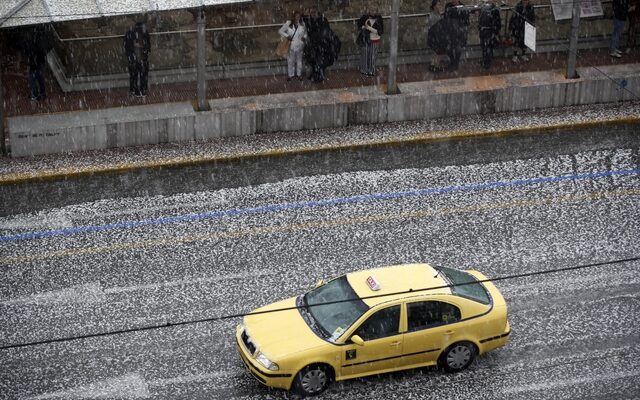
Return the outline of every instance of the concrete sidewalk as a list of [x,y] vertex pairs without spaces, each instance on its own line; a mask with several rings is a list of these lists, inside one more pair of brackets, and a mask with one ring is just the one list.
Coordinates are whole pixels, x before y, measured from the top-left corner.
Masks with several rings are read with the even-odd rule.
[[[269,90],[269,82],[276,81],[283,92],[241,97],[212,96],[209,102],[212,111],[196,112],[191,101],[160,101],[151,104],[153,95],[144,100],[116,96],[117,90],[66,94],[59,103],[54,92],[45,103],[38,103],[34,107],[64,106],[66,111],[40,113],[36,110],[6,118],[13,155],[30,158],[0,159],[0,185],[42,179],[55,179],[69,175],[206,162],[231,158],[261,156],[348,146],[366,146],[409,140],[441,140],[487,134],[498,131],[516,132],[523,127],[540,128],[621,120],[635,122],[640,115],[637,102],[640,84],[640,63],[631,63],[637,55],[626,57],[612,65],[609,57],[601,50],[593,50],[579,60],[589,60],[592,65],[579,67],[580,79],[566,80],[563,69],[548,69],[563,63],[565,54],[551,53],[536,56],[531,63],[515,65],[505,59],[497,59],[494,69],[519,69],[523,71],[487,75],[486,71],[469,62],[458,72],[429,77],[425,65],[407,65],[401,67],[400,95],[386,95],[381,73],[377,79],[366,78],[353,71],[333,71],[330,80],[320,85],[305,81],[288,84],[283,77],[274,77],[261,86],[250,78],[234,81],[232,85],[247,92]],[[164,85],[162,95],[180,96],[170,85]],[[613,103],[603,106],[568,108],[561,107]],[[90,103],[85,96],[93,96],[97,108],[90,108]],[[112,104],[118,99],[139,104]],[[392,123],[381,127],[365,125],[370,123]],[[13,98],[6,104],[14,105],[20,102]],[[355,80],[346,79],[356,73]],[[267,132],[271,135],[255,135]]]
[[[47,70],[45,76],[48,98],[42,102],[34,102],[29,99],[29,90],[26,78],[27,65],[20,61],[19,55],[15,52],[4,55],[0,65],[3,70],[3,86],[5,90],[5,116],[9,117],[77,111],[87,111],[103,109],[175,102],[192,102],[196,100],[196,83],[151,84],[149,95],[145,98],[130,97],[126,88],[81,91],[65,93],[61,90],[51,72]],[[328,80],[318,84],[307,80],[287,82],[284,75],[276,75],[207,81],[207,99],[225,99],[239,97],[248,97],[284,93],[296,93],[320,90],[379,86],[387,83],[387,67],[381,64],[378,76],[373,78],[361,75],[357,70],[328,68]],[[428,71],[428,65],[422,63],[398,65],[397,79],[399,83],[445,80],[458,78],[488,76],[517,73],[555,70],[562,71],[566,70],[567,52],[548,52],[534,55],[529,62],[514,64],[509,57],[497,57],[489,70],[482,69],[477,59],[469,59],[462,63],[459,71],[434,73]],[[578,68],[605,66],[616,66],[627,64],[640,63],[640,50],[635,49],[629,54],[620,59],[611,58],[606,48],[584,49],[579,50]]]

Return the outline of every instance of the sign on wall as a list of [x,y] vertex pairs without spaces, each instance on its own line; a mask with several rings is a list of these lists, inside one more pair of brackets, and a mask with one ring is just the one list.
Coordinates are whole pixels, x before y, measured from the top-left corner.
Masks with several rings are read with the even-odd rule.
[[530,49],[534,52],[536,51],[536,27],[525,21],[525,31],[524,44]]
[[[563,20],[572,18],[573,0],[551,0],[551,3],[555,20]],[[586,17],[603,16],[603,10],[601,0],[581,0],[581,11],[580,18]]]

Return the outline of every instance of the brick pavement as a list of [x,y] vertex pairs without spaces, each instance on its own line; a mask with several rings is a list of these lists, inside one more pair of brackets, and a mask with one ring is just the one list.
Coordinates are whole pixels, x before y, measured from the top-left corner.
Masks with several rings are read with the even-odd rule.
[[[29,90],[25,74],[27,66],[20,62],[19,54],[11,53],[3,57],[1,66],[3,70],[3,85],[5,92],[5,115],[9,117],[14,116],[98,109],[136,105],[196,100],[196,82],[150,85],[149,95],[145,98],[137,98],[129,96],[127,88],[93,90],[64,93],[57,84],[51,72],[47,70],[45,76],[48,96],[46,100],[37,102],[29,100]],[[387,67],[380,67],[378,76],[373,78],[363,76],[354,70],[328,70],[328,80],[322,83],[313,83],[307,80],[287,82],[284,75],[215,80],[208,81],[207,98],[241,97],[289,92],[293,92],[386,84]],[[498,57],[489,71],[481,68],[476,58],[464,61],[457,72],[444,72],[435,74],[428,71],[426,64],[401,65],[398,70],[397,79],[399,83],[451,78],[558,69],[566,69],[566,52],[556,52],[535,55],[530,62],[515,65],[509,58]],[[580,50],[578,62],[578,67],[598,66],[616,64],[640,62],[640,50],[636,50],[620,59],[613,59],[609,57],[607,49]]]

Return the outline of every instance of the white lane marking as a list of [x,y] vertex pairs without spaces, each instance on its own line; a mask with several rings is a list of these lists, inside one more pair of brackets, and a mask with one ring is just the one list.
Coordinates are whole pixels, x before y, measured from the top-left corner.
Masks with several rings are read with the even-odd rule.
[[31,304],[40,305],[50,303],[93,303],[107,301],[106,296],[116,294],[133,292],[147,290],[156,290],[162,288],[170,288],[180,286],[199,285],[222,281],[252,278],[274,275],[274,272],[264,272],[259,272],[236,274],[203,278],[189,279],[185,279],[173,281],[121,287],[115,287],[103,289],[99,282],[94,282],[54,291],[46,292],[10,299],[0,300],[0,306],[22,306]]
[[626,271],[616,271],[614,275],[611,271],[596,272],[592,269],[587,272],[594,274],[586,276],[577,276],[573,275],[570,281],[565,280],[553,275],[537,277],[535,282],[522,283],[524,282],[503,281],[496,283],[506,300],[510,300],[521,297],[538,297],[543,294],[547,295],[552,292],[565,293],[570,290],[590,290],[590,291],[640,283],[640,277],[635,270],[629,269]]
[[190,383],[213,380],[218,379],[226,379],[239,374],[225,371],[223,372],[218,372],[202,374],[196,374],[179,376],[171,378],[159,379],[149,381],[148,384],[150,386],[157,386],[162,387],[177,384],[181,384]]
[[274,275],[274,272],[263,272],[259,272],[236,274],[229,274],[222,276],[209,277],[205,278],[187,279],[166,282],[146,284],[144,285],[137,285],[125,287],[117,287],[109,288],[104,290],[104,294],[114,294],[139,291],[142,290],[154,290],[162,287],[167,288],[179,286],[196,285],[236,279],[242,279],[272,275]]
[[212,194],[206,202],[201,200],[158,206],[146,206],[125,205],[130,208],[114,211],[110,208],[103,210],[94,208],[100,208],[105,201],[68,206],[64,208],[51,211],[47,213],[42,212],[35,215],[20,215],[11,219],[5,218],[0,218],[0,230],[52,230],[68,228],[84,224],[84,221],[93,221],[105,218],[128,216],[134,216],[138,219],[145,215],[152,215],[156,213],[178,213],[185,209],[210,209],[212,205],[221,206],[227,203],[223,195]]
[[82,285],[75,286],[59,290],[39,293],[28,296],[25,296],[12,299],[2,300],[0,304],[4,306],[33,304],[40,305],[48,303],[92,303],[104,301],[104,292],[101,287],[100,283],[93,282]]
[[[223,196],[224,195],[214,194],[206,201],[199,200],[197,201],[184,201],[180,198],[180,202],[161,206],[153,206],[130,204],[124,204],[125,208],[115,211],[96,211],[91,209],[90,206],[97,207],[101,206],[104,201],[96,203],[87,203],[79,205],[72,205],[65,208],[73,208],[75,227],[85,223],[81,221],[89,221],[101,218],[106,218],[128,216],[133,216],[136,218],[143,218],[144,215],[153,215],[156,213],[168,213],[173,214],[182,212],[183,209],[193,210],[204,209],[209,210],[213,204],[219,206],[227,203]],[[144,198],[145,201],[151,203],[154,199],[158,201],[168,199],[164,196],[157,196],[151,199]],[[75,208],[80,208],[80,210],[88,210],[80,215]]]
[[58,211],[47,215],[38,214],[34,216],[30,215],[27,216],[22,219],[15,219],[7,221],[0,220],[0,230],[48,230],[70,228],[74,226],[72,217],[66,211]]
[[133,373],[118,377],[110,378],[85,385],[75,387],[71,389],[60,390],[32,397],[27,398],[27,400],[62,399],[145,399],[151,396],[149,390],[148,385],[144,378],[138,373]]
[[594,383],[600,381],[617,379],[634,377],[640,375],[640,371],[627,371],[625,372],[603,374],[599,372],[589,377],[584,377],[572,379],[556,380],[548,382],[525,385],[521,385],[516,387],[508,387],[503,389],[502,392],[509,395],[524,393],[533,391],[554,389],[559,387],[576,386],[587,383]]

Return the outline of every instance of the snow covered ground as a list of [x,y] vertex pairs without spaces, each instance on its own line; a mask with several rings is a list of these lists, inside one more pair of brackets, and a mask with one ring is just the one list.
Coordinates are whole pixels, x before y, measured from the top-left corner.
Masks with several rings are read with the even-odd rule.
[[[305,176],[262,185],[148,197],[121,197],[46,209],[37,213],[0,217],[0,346],[123,330],[247,312],[266,303],[307,291],[317,280],[364,268],[407,262],[423,262],[460,268],[475,268],[492,277],[640,256],[640,169],[638,148],[628,147],[493,162]],[[640,311],[640,262],[634,261],[574,271],[496,282],[508,302],[513,333],[507,346],[479,358],[469,370],[450,376],[434,369],[423,369],[334,384],[321,399],[539,399],[558,398],[589,399],[636,398],[640,390],[640,334],[636,326]],[[291,398],[289,393],[265,389],[246,373],[234,347],[234,328],[239,318],[0,350],[0,397],[14,399],[143,398],[236,399]]]

